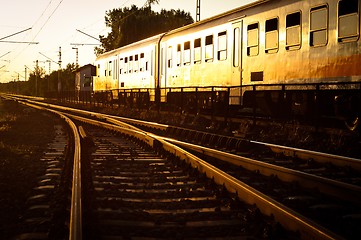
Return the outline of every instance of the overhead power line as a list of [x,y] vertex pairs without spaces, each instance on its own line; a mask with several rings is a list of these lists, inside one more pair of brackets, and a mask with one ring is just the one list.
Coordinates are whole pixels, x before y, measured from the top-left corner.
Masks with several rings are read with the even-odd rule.
[[13,36],[24,32],[32,29],[33,28],[30,28],[23,30],[10,35],[6,36],[2,38],[0,38],[0,42],[2,40]]
[[93,43],[95,44],[89,43],[70,43],[70,45],[75,46],[79,46],[92,45],[97,46],[102,44],[99,43],[97,44]]
[[1,59],[3,57],[10,53],[12,52],[10,51],[0,56]]
[[56,11],[60,6],[63,1],[64,0],[61,0],[53,11],[49,16],[41,27],[39,31],[35,34],[35,38],[34,36],[33,41],[39,34],[51,18]]
[[40,52],[38,53],[40,54],[51,61],[57,64],[59,64],[59,62],[57,62],[47,56]]
[[4,41],[0,40],[0,42],[7,43],[19,43],[24,44],[22,43],[31,44],[39,44],[39,42],[33,42],[19,41]]
[[76,29],[77,31],[83,34],[96,40],[100,42],[100,39],[97,38],[86,33],[81,31],[81,30]]

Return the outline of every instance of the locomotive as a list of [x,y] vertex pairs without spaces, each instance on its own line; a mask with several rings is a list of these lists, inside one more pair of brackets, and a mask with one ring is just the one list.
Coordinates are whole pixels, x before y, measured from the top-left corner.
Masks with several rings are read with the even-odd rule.
[[163,106],[192,111],[212,111],[212,114],[222,113],[237,115],[244,109],[259,109],[264,113],[276,116],[288,115],[329,116],[341,118],[349,129],[354,130],[361,125],[361,61],[360,16],[361,0],[260,0],[204,20],[121,47],[98,56],[95,63],[97,72],[93,80],[93,90],[96,98],[123,104],[135,101],[139,104]]

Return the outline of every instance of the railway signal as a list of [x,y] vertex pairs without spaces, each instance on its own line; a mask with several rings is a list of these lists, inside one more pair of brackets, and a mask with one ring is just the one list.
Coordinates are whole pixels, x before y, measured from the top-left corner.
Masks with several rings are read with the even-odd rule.
[[200,0],[197,0],[196,13],[196,22],[200,21]]

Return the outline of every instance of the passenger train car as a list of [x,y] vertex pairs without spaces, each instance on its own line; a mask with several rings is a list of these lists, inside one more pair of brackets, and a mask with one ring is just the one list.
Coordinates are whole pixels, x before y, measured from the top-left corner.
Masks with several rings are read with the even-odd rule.
[[343,118],[349,128],[353,129],[360,125],[361,115],[361,61],[360,16],[361,0],[260,0],[202,21],[198,22],[122,47],[99,56],[96,61],[97,75],[94,79],[93,86],[96,96],[106,93],[108,101],[125,101],[129,95],[133,100],[136,96],[140,102],[160,104],[166,103],[171,106],[196,108],[197,110],[210,108],[214,111],[216,105],[221,109],[235,112],[247,108],[257,108],[267,113],[277,115],[287,114],[332,115]]

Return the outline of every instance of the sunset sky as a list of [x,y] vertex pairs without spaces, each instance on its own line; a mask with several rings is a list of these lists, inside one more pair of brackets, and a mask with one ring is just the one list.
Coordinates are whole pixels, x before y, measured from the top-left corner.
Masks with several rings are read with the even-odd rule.
[[[39,60],[39,66],[45,68],[47,75],[49,72],[49,62],[46,62],[49,58],[54,61],[50,65],[50,71],[58,70],[59,50],[61,46],[62,56],[62,68],[65,68],[68,63],[75,63],[76,59],[76,50],[71,48],[77,47],[79,52],[79,66],[93,63],[95,59],[94,50],[95,45],[83,45],[77,46],[71,45],[76,43],[85,44],[96,44],[100,42],[76,30],[77,29],[87,34],[98,38],[101,35],[107,35],[109,30],[105,26],[104,16],[106,11],[118,8],[129,7],[133,4],[141,8],[145,4],[146,0],[30,0],[11,0],[2,5],[0,11],[0,82],[8,82],[16,79],[25,80],[25,65],[30,69],[34,69],[36,60]],[[218,14],[254,1],[255,0],[227,0],[223,1],[207,0],[201,0],[201,20]],[[192,17],[196,20],[196,0],[160,0],[158,5],[153,5],[151,9],[158,11],[163,8],[166,9],[180,9],[191,13]],[[8,43],[10,42],[28,42],[26,43]],[[27,79],[29,76],[29,69],[27,72]],[[28,44],[30,42],[39,44]],[[7,37],[14,34],[15,36]]]

